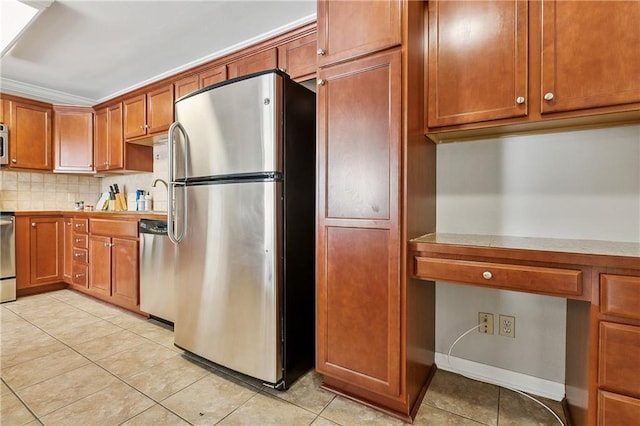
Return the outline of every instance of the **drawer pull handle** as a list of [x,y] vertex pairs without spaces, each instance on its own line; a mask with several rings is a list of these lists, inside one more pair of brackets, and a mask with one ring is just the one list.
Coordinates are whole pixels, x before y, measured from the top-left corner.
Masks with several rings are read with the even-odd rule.
[[74,227],[78,228],[82,226],[84,224],[78,223],[74,225],[76,226]]
[[81,242],[84,240],[80,238],[78,238],[74,240],[76,241],[74,242]]
[[492,273],[490,271],[486,271],[482,273],[483,278],[488,280],[492,278]]
[[74,256],[77,257],[81,257],[84,255],[81,253],[75,253]]
[[83,274],[75,274],[75,277],[78,278],[82,277],[85,275]]

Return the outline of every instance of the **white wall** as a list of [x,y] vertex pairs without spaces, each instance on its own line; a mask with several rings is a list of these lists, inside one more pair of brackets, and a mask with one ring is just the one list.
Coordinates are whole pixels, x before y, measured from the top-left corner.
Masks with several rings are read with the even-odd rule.
[[[437,232],[444,232],[609,240],[640,242],[640,125],[603,129],[533,135],[441,145],[437,149]],[[472,333],[455,346],[453,356],[560,383],[564,383],[564,367],[566,303],[563,299],[478,288],[453,284],[437,283],[436,351],[445,354],[456,337],[476,323],[478,312],[493,312],[496,316],[501,313],[516,316],[516,339],[496,335],[489,336]]]

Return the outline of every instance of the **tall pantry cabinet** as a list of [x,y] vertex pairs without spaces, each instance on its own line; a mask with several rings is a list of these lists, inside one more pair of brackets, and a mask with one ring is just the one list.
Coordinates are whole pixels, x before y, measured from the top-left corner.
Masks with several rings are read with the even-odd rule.
[[434,337],[424,326],[434,320],[434,286],[407,279],[407,240],[435,230],[435,147],[423,136],[423,1],[340,2],[320,0],[318,4],[318,141],[316,282],[317,286],[317,343],[316,368],[324,377],[323,387],[407,420],[414,417],[434,368]]

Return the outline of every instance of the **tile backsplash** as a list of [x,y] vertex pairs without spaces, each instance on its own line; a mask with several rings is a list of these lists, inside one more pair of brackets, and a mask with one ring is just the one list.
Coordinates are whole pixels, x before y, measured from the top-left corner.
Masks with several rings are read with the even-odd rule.
[[97,201],[101,186],[101,179],[90,176],[73,175],[33,172],[22,172],[6,170],[0,170],[0,210],[8,211],[23,210],[40,210],[45,209],[66,210],[73,209],[75,201],[84,201],[93,205]]
[[96,204],[102,192],[109,192],[109,185],[118,184],[120,191],[124,193],[133,192],[140,189],[151,192],[152,198],[152,210],[167,211],[167,196],[166,187],[160,183],[153,189],[152,184],[155,178],[167,180],[167,143],[154,145],[153,149],[154,161],[154,172],[108,175],[99,177],[95,176],[34,172],[25,172],[9,170],[0,170],[0,210],[7,211],[32,210],[73,210],[75,201],[82,201],[86,204]]

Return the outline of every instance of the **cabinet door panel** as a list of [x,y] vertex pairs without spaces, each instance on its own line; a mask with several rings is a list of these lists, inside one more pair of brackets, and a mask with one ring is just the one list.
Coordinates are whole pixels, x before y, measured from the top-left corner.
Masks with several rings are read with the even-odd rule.
[[[321,193],[326,203],[326,209],[322,214],[332,218],[349,218],[390,220],[391,200],[397,193],[397,186],[400,134],[400,52],[368,57],[359,61],[320,70],[320,78],[327,83],[318,88],[318,139],[323,142],[319,148],[320,164]],[[350,115],[349,111],[359,111]]]
[[54,115],[54,135],[55,157],[55,169],[59,171],[77,171],[84,172],[93,170],[93,112],[88,108],[73,110],[55,108]]
[[124,138],[127,139],[143,136],[146,134],[146,118],[147,114],[146,107],[146,98],[144,94],[123,101],[124,129]]
[[278,67],[282,69],[294,80],[305,80],[313,77],[316,72],[317,64],[317,34],[315,33],[290,42],[278,47]]
[[95,112],[94,117],[94,158],[95,170],[97,171],[108,170],[109,162],[108,123],[108,111],[106,107]]
[[35,217],[31,219],[30,246],[30,285],[36,285],[55,282],[62,280],[62,272],[61,268],[63,257],[62,251],[64,234],[62,228],[62,218]]
[[327,263],[320,266],[326,275],[326,281],[318,283],[317,335],[318,339],[317,369],[321,372],[345,380],[379,393],[398,395],[400,387],[400,360],[399,356],[400,304],[397,257],[393,252],[390,231],[381,229],[363,229],[328,227],[326,231],[326,243],[322,248]]
[[223,65],[203,72],[199,74],[199,78],[200,82],[199,86],[202,88],[227,80],[227,69],[226,65]]
[[602,391],[598,391],[598,426],[626,426],[636,424],[640,415],[640,400],[624,396]]
[[176,99],[198,90],[199,86],[199,79],[197,75],[192,75],[179,80],[174,83],[174,90]]
[[640,398],[640,363],[636,361],[640,360],[640,327],[611,323],[602,321],[600,325],[599,384],[601,388]]
[[318,49],[322,49],[326,53],[318,57],[318,65],[322,67],[330,64],[360,56],[400,44],[402,40],[401,33],[402,0],[374,1],[340,1],[318,0]]
[[112,256],[112,296],[118,303],[136,307],[139,303],[138,278],[139,271],[138,252],[138,244],[137,240],[133,240],[113,238]]
[[109,143],[108,154],[108,167],[110,170],[117,169],[122,169],[124,166],[124,149],[123,126],[123,108],[121,102],[108,108],[108,139]]
[[111,239],[108,237],[95,236],[91,235],[89,241],[89,290],[95,293],[105,296],[111,296]]
[[174,118],[173,104],[174,100],[174,96],[173,85],[169,85],[150,92],[147,95],[147,126],[148,124],[147,133],[152,134],[167,131]]
[[[527,49],[528,45],[527,2],[516,0],[504,1],[437,1],[429,3],[428,105],[428,127],[434,127],[522,116],[527,115]],[[520,96],[521,103],[516,102]]]
[[240,76],[247,75],[256,72],[277,68],[277,50],[274,48],[261,52],[257,53],[229,64],[227,67],[228,78],[234,78]]
[[[636,1],[617,1],[613,2],[601,1],[583,2],[543,0],[542,33],[542,66],[541,111],[544,113],[640,102],[640,2]],[[545,100],[543,96],[548,93],[553,94],[553,99]]]
[[51,109],[12,101],[11,122],[9,133],[9,141],[10,167],[16,168],[52,170],[51,139]]

